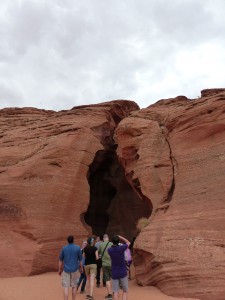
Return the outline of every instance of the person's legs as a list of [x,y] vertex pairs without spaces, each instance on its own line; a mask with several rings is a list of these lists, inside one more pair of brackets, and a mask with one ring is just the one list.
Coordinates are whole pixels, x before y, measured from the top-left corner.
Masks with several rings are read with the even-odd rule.
[[101,267],[102,263],[101,260],[98,260],[97,263],[97,269],[96,282],[96,286],[99,287],[100,287],[100,277]]
[[122,300],[127,300],[127,295],[128,293],[127,292],[123,292]]
[[66,273],[64,270],[61,276],[62,280],[62,286],[64,289],[64,300],[68,300],[69,293],[70,279],[70,273]]
[[88,266],[90,266],[90,291],[89,295],[93,297],[93,293],[95,281],[96,273],[97,269],[97,265],[96,264],[92,264]]
[[112,279],[112,283],[113,297],[114,300],[118,300],[119,298],[119,280],[117,279]]
[[87,277],[85,273],[86,272],[81,273],[83,274],[83,279],[81,288],[81,292],[85,291],[86,281],[87,281]]
[[90,265],[86,265],[84,266],[86,278],[86,283],[88,286],[89,289],[90,285]]
[[72,300],[75,300],[77,291],[77,287],[72,287]]
[[70,285],[72,288],[72,300],[75,300],[77,291],[77,284],[79,277],[79,272],[78,271],[70,273]]
[[69,292],[69,288],[68,287],[64,287],[64,300],[68,300]]
[[108,293],[108,295],[111,295],[112,294],[111,285],[111,281],[106,281],[106,286]]
[[113,296],[113,300],[118,300],[119,298],[119,292],[114,292]]
[[105,283],[106,281],[106,286],[108,293],[106,297],[104,298],[108,298],[111,299],[112,297],[111,279],[111,266],[104,266],[102,267],[103,271],[103,276]]
[[106,287],[106,283],[103,278],[103,287]]
[[81,273],[77,284],[77,289],[78,289],[83,280],[83,274],[85,273]]
[[132,260],[129,260],[127,263],[128,279],[131,280],[131,268]]
[[123,291],[122,300],[127,300],[128,294],[128,280],[127,276],[121,279],[120,280],[122,287]]
[[95,274],[91,273],[93,274],[90,274],[90,296],[93,296],[94,284],[95,278]]

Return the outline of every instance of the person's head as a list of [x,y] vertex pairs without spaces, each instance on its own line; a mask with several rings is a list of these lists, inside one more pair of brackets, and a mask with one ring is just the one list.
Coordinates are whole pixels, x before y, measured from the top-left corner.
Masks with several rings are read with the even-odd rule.
[[113,245],[117,246],[119,244],[120,240],[118,235],[114,235],[112,239],[112,241]]
[[74,237],[71,235],[70,234],[67,238],[68,243],[71,244],[74,242]]
[[82,249],[84,249],[87,244],[87,241],[83,241],[82,244]]
[[89,245],[93,245],[94,241],[94,238],[93,237],[89,237],[87,240],[87,244]]
[[95,243],[100,241],[100,237],[98,236],[96,236],[95,241]]
[[101,242],[102,240],[103,242],[103,234],[102,234],[99,236]]
[[104,234],[103,236],[103,240],[104,242],[108,242],[109,240],[109,238],[107,234]]

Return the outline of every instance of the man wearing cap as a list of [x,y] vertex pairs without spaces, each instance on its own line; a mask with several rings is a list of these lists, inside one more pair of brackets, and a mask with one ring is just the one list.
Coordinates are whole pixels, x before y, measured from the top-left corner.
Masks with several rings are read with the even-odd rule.
[[103,279],[106,283],[106,286],[108,293],[105,297],[105,299],[112,299],[111,280],[111,260],[107,250],[113,245],[110,241],[109,243],[109,238],[107,234],[104,234],[103,238],[103,242],[100,244],[99,251],[100,255],[101,253],[102,265],[103,275]]

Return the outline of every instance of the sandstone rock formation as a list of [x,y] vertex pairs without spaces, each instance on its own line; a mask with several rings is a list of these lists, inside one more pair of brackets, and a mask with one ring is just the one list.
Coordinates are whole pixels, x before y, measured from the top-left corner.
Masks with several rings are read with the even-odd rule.
[[[121,100],[94,105],[76,107],[71,110],[58,112],[41,110],[30,108],[0,110],[0,259],[1,263],[0,276],[6,277],[31,275],[57,269],[58,255],[67,235],[73,233],[78,244],[89,234],[99,234],[105,231],[111,234],[117,232],[130,238],[137,236],[134,249],[134,260],[136,279],[140,285],[154,285],[170,296],[189,297],[207,300],[225,300],[225,294],[225,236],[224,232],[225,222],[224,214],[225,208],[224,194],[225,166],[225,89],[208,89],[201,92],[201,98],[191,100],[183,96],[159,101],[155,104],[141,110],[134,102]],[[141,217],[148,218],[148,225],[142,229],[140,233],[136,231],[136,222]]]
[[[30,275],[48,271],[57,270],[59,250],[66,242],[67,234],[74,234],[78,244],[88,235],[92,233],[92,228],[85,222],[84,218],[89,206],[90,199],[88,179],[89,167],[92,163],[97,152],[104,151],[107,146],[113,145],[113,132],[119,121],[129,115],[130,111],[140,109],[134,102],[121,100],[102,104],[78,107],[68,111],[55,112],[28,108],[19,109],[15,108],[0,110],[0,122],[1,126],[0,137],[0,257],[1,264],[0,277],[10,277]],[[90,210],[93,217],[93,208]]]
[[158,287],[168,295],[197,298],[207,300],[225,300],[225,236],[224,232],[225,224],[225,203],[224,199],[225,163],[225,89],[202,90],[202,98],[191,100],[183,96],[172,99],[162,100],[147,108],[135,112],[120,123],[116,131],[116,140],[119,146],[117,152],[124,167],[127,178],[136,191],[148,199],[152,206],[152,213],[147,227],[143,228],[135,243],[135,254],[134,261],[136,272],[136,277],[140,285],[154,285]]

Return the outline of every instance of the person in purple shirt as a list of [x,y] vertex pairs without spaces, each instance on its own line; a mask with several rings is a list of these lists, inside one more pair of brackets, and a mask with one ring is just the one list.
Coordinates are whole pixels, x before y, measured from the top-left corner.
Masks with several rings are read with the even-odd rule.
[[[114,294],[114,300],[118,300],[119,298],[119,294],[120,284],[121,284],[123,292],[122,300],[126,300],[127,299],[128,289],[128,282],[126,266],[124,255],[125,250],[130,246],[130,242],[125,238],[119,235],[116,235],[112,237],[113,246],[108,249],[108,252],[110,256],[112,265],[112,286]],[[125,243],[121,245],[120,246],[120,241]]]

